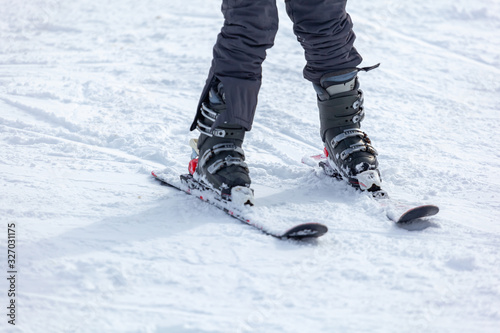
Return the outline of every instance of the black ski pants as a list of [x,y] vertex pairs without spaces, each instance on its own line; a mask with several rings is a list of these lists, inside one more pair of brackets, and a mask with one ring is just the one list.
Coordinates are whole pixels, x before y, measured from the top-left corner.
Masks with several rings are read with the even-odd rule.
[[[261,85],[262,73],[261,66],[266,56],[266,50],[273,46],[278,27],[278,14],[275,0],[223,0],[221,9],[224,16],[224,23],[213,50],[213,59],[208,78],[199,102],[197,114],[190,130],[195,129],[201,103],[206,100],[211,86],[218,81],[223,82],[226,100],[227,110],[217,118],[214,128],[225,123],[240,125],[247,130],[251,129],[257,103],[257,97]],[[353,46],[355,36],[352,30],[352,22],[345,9],[347,0],[285,0],[287,13],[293,23],[294,32],[305,51],[306,65],[303,72],[305,78],[313,83],[319,84],[320,77],[329,72],[355,67],[363,60]]]

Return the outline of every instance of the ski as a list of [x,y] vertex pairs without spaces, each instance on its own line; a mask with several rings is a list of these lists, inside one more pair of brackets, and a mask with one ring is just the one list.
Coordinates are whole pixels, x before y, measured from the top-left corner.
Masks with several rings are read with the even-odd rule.
[[436,215],[439,211],[439,207],[431,204],[414,206],[405,203],[399,200],[393,199],[386,195],[384,198],[379,199],[375,197],[376,201],[384,208],[387,217],[399,225],[413,222],[417,220]]
[[312,222],[294,225],[283,230],[278,230],[272,226],[253,217],[251,213],[252,207],[245,207],[241,209],[232,205],[231,201],[226,200],[205,189],[203,185],[196,181],[191,174],[183,174],[177,177],[175,173],[165,170],[163,171],[151,171],[152,176],[163,184],[187,194],[192,195],[218,209],[224,212],[229,216],[255,228],[268,235],[282,239],[290,239],[299,240],[309,238],[317,238],[327,233],[328,229],[324,224]]
[[[411,205],[400,200],[391,198],[386,191],[381,189],[373,192],[367,192],[384,210],[388,219],[395,222],[398,225],[403,225],[428,217],[436,215],[439,211],[439,206],[429,204],[425,205]],[[317,155],[309,156],[302,158],[302,163],[315,167],[319,166],[326,175],[339,181],[343,181],[343,177],[330,164],[325,154],[319,154]]]

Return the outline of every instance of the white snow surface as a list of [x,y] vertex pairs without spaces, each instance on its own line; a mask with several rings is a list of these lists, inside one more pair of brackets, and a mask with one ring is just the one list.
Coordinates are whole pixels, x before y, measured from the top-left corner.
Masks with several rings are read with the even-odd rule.
[[324,222],[330,232],[315,242],[279,241],[233,219],[193,197],[160,185],[148,173],[153,169],[172,168],[185,173],[190,153],[188,139],[198,134],[188,131],[211,60],[211,50],[222,23],[220,1],[44,0],[0,0],[0,246],[2,274],[7,275],[7,223],[17,224],[17,317],[15,327],[7,323],[7,280],[0,279],[0,332],[14,332],[498,332],[500,328],[500,154],[498,149],[500,90],[500,2],[493,0],[351,1],[347,4],[355,25],[356,45],[366,66],[381,62],[379,70],[360,74],[367,115],[363,125],[377,148],[384,187],[394,196],[418,203],[439,204],[441,212],[427,222],[428,229],[411,231],[396,227],[374,201],[300,163],[302,156],[321,153],[316,98],[310,83],[302,78],[303,52],[294,35],[282,1],[277,1],[280,12],[280,27],[274,49],[269,49],[254,127],[244,143],[258,205],[264,206],[261,218],[271,224],[283,212],[290,220]]

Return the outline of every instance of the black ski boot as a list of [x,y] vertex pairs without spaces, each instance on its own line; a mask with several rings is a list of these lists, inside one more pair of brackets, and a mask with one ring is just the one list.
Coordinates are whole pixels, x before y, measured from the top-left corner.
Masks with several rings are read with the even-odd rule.
[[329,166],[335,170],[354,187],[362,190],[373,191],[379,191],[381,184],[380,173],[378,169],[377,154],[376,150],[372,147],[371,142],[366,133],[360,130],[360,122],[364,119],[363,98],[363,93],[359,88],[357,73],[361,71],[367,71],[379,67],[378,65],[368,68],[352,68],[340,72],[330,73],[323,76],[320,81],[321,86],[313,85],[318,95],[318,101],[321,129],[321,137],[325,145]]
[[225,124],[212,129],[212,127],[217,117],[226,110],[225,98],[222,84],[220,83],[211,88],[208,100],[201,104],[201,116],[197,123],[197,128],[201,133],[197,142],[198,163],[192,178],[208,189],[216,193],[223,200],[230,201],[238,205],[253,205],[253,192],[250,188],[251,182],[247,165],[244,161],[245,157],[242,147],[245,133],[245,129],[237,125]]

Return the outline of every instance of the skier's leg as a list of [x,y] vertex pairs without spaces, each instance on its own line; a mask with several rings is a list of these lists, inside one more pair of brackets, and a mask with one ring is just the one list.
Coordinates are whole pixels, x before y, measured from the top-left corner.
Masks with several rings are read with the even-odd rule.
[[[251,185],[242,147],[245,131],[251,129],[257,102],[257,97],[261,83],[261,65],[265,58],[267,49],[272,46],[278,27],[278,17],[275,0],[224,0],[222,5],[225,21],[214,48],[212,66],[198,106],[197,114],[191,129],[198,128],[201,133],[198,140],[199,162],[193,177],[208,187],[228,198],[234,197],[235,189],[237,193],[251,193],[245,190]],[[251,197],[242,201],[251,202]]]
[[294,32],[305,51],[305,56],[307,63],[304,69],[304,77],[308,80],[316,84],[320,84],[320,79],[325,73],[355,67],[361,63],[362,59],[354,47],[355,34],[352,30],[353,25],[350,17],[345,10],[347,0],[285,0],[287,12],[293,23]]
[[278,29],[278,15],[276,5],[276,0],[222,0],[222,11],[224,15],[224,23],[213,50],[213,58],[207,81],[200,98],[195,119],[190,130],[195,129],[197,121],[201,116],[200,105],[208,99],[209,91],[220,82],[224,86],[226,110],[219,116],[213,126],[216,127],[223,124],[237,124],[250,131],[257,103],[257,97],[261,84],[262,63],[266,56],[266,50],[273,46],[275,36]]
[[286,0],[287,12],[294,24],[294,32],[304,49],[307,63],[304,69],[304,77],[312,82],[318,96],[318,103],[321,127],[321,136],[328,154],[330,164],[355,187],[365,190],[374,191],[380,189],[380,174],[378,170],[377,154],[366,134],[360,130],[360,124],[364,117],[363,100],[363,94],[359,87],[357,74],[361,69],[366,71],[376,67],[360,69],[355,67],[361,63],[362,59],[353,45],[355,38],[352,28],[352,22],[345,10],[346,0]]

